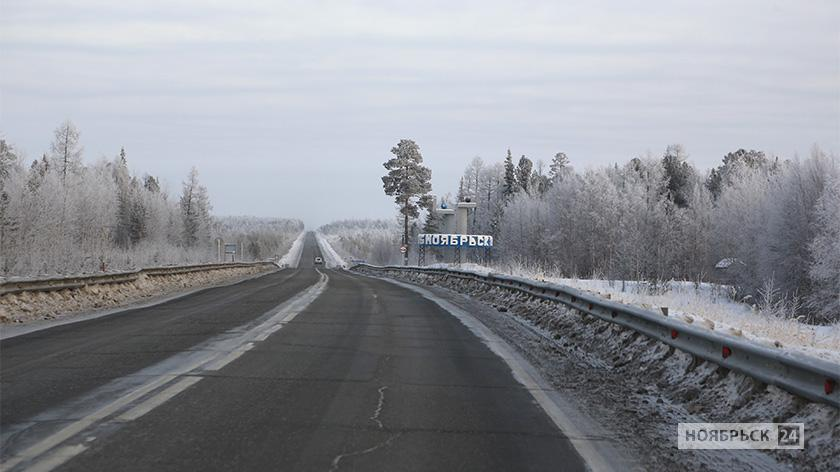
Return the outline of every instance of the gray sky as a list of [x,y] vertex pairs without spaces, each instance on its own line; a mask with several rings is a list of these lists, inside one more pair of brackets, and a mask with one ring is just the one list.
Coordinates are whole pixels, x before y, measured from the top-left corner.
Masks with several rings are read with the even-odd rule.
[[0,132],[31,159],[48,149],[52,130],[66,117],[81,129],[86,161],[113,156],[125,145],[132,169],[159,175],[175,193],[191,165],[197,165],[218,213],[300,217],[311,227],[339,218],[393,216],[394,208],[381,189],[382,164],[399,138],[415,138],[433,172],[434,193],[452,192],[466,163],[477,154],[487,161],[501,160],[509,146],[515,155],[547,160],[557,151],[567,152],[577,169],[625,160],[648,150],[659,155],[668,143],[683,143],[696,166],[714,166],[726,152],[740,147],[760,149],[786,157],[806,153],[814,143],[835,154],[840,150],[840,1],[705,1],[457,2],[284,2],[184,1],[0,0]]

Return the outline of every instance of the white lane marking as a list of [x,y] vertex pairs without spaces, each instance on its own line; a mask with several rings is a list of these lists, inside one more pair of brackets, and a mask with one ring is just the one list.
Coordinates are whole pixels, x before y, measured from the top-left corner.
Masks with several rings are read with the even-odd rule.
[[78,444],[80,445],[64,446],[54,451],[41,460],[27,467],[27,472],[47,472],[61,465],[82,452],[88,448],[84,444]]
[[170,376],[161,376],[94,412],[74,422],[13,456],[8,460],[0,464],[0,470],[10,470],[22,462],[33,460],[81,432],[98,421],[116,412],[121,408],[134,401],[153,390],[165,384],[174,378]]
[[572,409],[548,383],[544,381],[536,369],[503,340],[479,320],[467,312],[427,290],[404,282],[382,277],[372,277],[413,291],[433,302],[456,318],[474,334],[510,367],[515,379],[525,387],[553,422],[563,433],[591,470],[603,471],[622,470],[621,457],[616,451],[607,451],[611,461],[580,431],[575,421],[571,419],[567,412],[574,414]]
[[[15,453],[0,465],[0,470],[8,471],[22,463],[39,459],[53,449],[99,422],[129,406],[141,398],[181,376],[209,365],[218,369],[242,355],[247,350],[242,347],[252,343],[265,330],[275,326],[280,326],[292,320],[323,292],[329,280],[328,275],[316,270],[321,275],[318,282],[268,313],[268,319],[253,327],[242,326],[231,330],[236,336],[221,335],[208,341],[202,350],[180,353],[156,365],[140,371],[139,375],[148,370],[157,371],[158,375],[126,392],[115,400],[31,445],[23,450]],[[60,449],[65,455],[75,450],[77,455],[84,450],[68,446]],[[111,385],[105,385],[92,393],[90,397],[96,397],[99,390],[108,391],[112,389]],[[52,467],[56,467],[70,458],[69,456]],[[159,401],[153,407],[159,406],[164,401]],[[45,457],[44,464],[51,464]]]
[[132,421],[144,415],[188,388],[190,386],[201,380],[201,377],[186,377],[176,382],[145,401],[118,416],[117,419],[123,421]]
[[[241,348],[233,351],[221,358],[204,366],[203,365],[203,370],[210,371],[214,371],[219,370],[235,360],[251,349],[255,346],[255,342],[250,342]],[[254,341],[263,341],[265,338],[260,339],[258,338]]]

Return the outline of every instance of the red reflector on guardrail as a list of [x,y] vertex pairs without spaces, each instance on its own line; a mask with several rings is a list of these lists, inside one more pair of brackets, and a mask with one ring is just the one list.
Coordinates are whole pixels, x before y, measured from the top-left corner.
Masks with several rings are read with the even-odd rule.
[[678,331],[674,329],[672,329],[671,332],[671,337],[672,339],[676,339],[679,335]]
[[723,358],[728,358],[732,353],[731,349],[729,347],[725,346],[722,349],[722,354]]
[[824,390],[826,394],[832,394],[834,390],[834,386],[835,382],[831,379],[826,379],[824,383]]

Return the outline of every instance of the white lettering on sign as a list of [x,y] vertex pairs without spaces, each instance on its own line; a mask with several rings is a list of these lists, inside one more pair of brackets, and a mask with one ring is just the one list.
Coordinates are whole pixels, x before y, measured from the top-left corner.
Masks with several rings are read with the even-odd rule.
[[469,235],[447,234],[419,234],[417,239],[418,245],[425,246],[438,246],[481,247],[493,247],[493,237],[489,235]]

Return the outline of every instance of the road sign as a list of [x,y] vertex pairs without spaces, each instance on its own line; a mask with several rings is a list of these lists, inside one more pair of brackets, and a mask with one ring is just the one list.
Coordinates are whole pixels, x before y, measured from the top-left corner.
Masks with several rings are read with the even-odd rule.
[[224,246],[224,253],[227,254],[236,254],[237,252],[237,248],[238,244],[234,244],[226,243]]
[[402,245],[400,248],[400,252],[403,254],[407,253],[408,248],[407,247],[406,245]]
[[418,244],[424,246],[466,247],[481,247],[486,248],[493,247],[493,237],[489,235],[444,234],[420,234],[418,237]]

